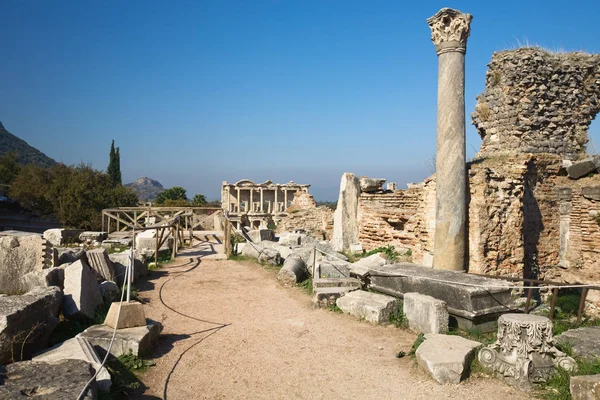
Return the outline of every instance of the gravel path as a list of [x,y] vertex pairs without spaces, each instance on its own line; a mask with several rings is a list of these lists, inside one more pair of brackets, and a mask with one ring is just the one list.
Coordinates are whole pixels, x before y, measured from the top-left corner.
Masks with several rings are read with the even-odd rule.
[[202,243],[159,272],[155,271],[142,287],[141,296],[147,298],[146,312],[148,317],[162,322],[165,327],[154,356],[157,364],[140,378],[148,388],[138,398],[189,399],[503,399],[523,399],[528,397],[496,379],[473,378],[455,386],[440,386],[418,369],[411,357],[395,358],[399,350],[408,352],[415,338],[414,334],[392,327],[374,326],[350,316],[313,308],[309,296],[299,288],[285,288],[277,283],[275,271],[250,262],[219,261],[205,257],[212,252],[205,249],[212,244]]

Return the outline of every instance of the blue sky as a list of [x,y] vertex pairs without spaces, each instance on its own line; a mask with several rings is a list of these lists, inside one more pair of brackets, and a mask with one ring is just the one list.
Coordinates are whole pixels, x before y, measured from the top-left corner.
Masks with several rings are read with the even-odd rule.
[[[435,152],[437,60],[426,19],[446,5],[474,15],[466,60],[466,106],[468,123],[478,94],[484,90],[486,65],[495,51],[515,48],[526,42],[560,50],[600,53],[600,4],[596,1],[507,1],[500,2],[374,1],[293,0],[267,1],[147,1],[23,1],[3,0],[0,27],[0,119],[8,130],[57,160],[69,164],[85,162],[106,170],[111,139],[120,147],[122,173],[125,183],[145,175],[161,182],[165,187],[184,186],[190,196],[201,192],[211,199],[218,199],[221,182],[243,179],[306,182],[317,200],[336,200],[342,172],[386,178],[401,185],[422,180],[432,172],[431,161]],[[467,125],[467,157],[473,157],[481,143],[475,128]],[[591,138],[600,145],[600,123],[592,123]]]

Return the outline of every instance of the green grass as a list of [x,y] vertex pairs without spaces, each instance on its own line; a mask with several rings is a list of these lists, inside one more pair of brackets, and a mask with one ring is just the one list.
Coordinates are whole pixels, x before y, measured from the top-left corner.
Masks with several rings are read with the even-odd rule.
[[[158,265],[157,265],[152,269],[157,269],[173,261],[171,258],[171,250],[166,249],[166,250],[159,251],[158,256]],[[148,263],[155,263],[155,255],[152,256],[148,258]]]
[[328,305],[327,309],[330,311],[337,313],[343,313],[343,312],[335,303],[333,304]]
[[600,359],[590,360],[586,360],[579,358],[575,358],[577,365],[577,371],[573,372],[570,372],[561,368],[558,368],[555,374],[546,382],[540,385],[540,387],[536,393],[538,397],[549,400],[568,400],[572,399],[570,392],[570,376],[589,375],[593,375],[600,374]]
[[399,303],[395,308],[390,315],[389,319],[390,323],[394,325],[398,328],[402,328],[403,329],[408,328],[408,320],[405,315],[403,311],[403,307],[401,303]]
[[117,358],[110,357],[106,365],[112,379],[112,383],[110,393],[105,393],[99,392],[99,400],[122,400],[129,399],[136,389],[138,389],[141,385],[136,373],[142,373],[146,371],[148,367],[156,365],[154,362],[146,360],[134,355],[130,351],[128,354],[122,355]]
[[301,289],[309,295],[312,295],[313,291],[313,280],[311,276],[310,278],[309,278],[302,282],[298,285]]
[[496,341],[497,335],[496,329],[492,332],[488,332],[484,333],[478,328],[471,328],[469,329],[450,329],[448,332],[449,335],[455,335],[463,337],[467,339],[477,341],[486,345],[492,344]]
[[83,316],[76,317],[71,319],[67,319],[61,313],[59,323],[52,332],[50,339],[50,345],[57,344],[74,337],[92,325],[103,324],[111,304],[102,304],[96,308],[94,318],[90,318]]
[[416,352],[418,348],[425,340],[425,335],[422,333],[420,333],[417,337],[413,344],[409,353],[409,355],[414,356],[415,356]]

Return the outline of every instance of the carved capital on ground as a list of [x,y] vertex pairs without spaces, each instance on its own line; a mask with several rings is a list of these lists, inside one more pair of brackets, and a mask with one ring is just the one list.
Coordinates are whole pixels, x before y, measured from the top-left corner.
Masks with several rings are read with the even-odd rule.
[[435,44],[438,55],[447,52],[453,51],[466,52],[466,45],[470,32],[470,24],[472,20],[472,15],[460,12],[460,11],[448,8],[443,8],[433,16],[426,20],[432,31],[431,41]]

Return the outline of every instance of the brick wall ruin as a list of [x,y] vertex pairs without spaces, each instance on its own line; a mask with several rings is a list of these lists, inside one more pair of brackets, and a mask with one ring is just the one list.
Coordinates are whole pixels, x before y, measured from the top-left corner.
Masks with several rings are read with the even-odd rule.
[[277,225],[276,232],[293,232],[298,230],[302,230],[308,234],[316,238],[326,240],[331,240],[333,229],[333,210],[325,206],[315,207],[303,209],[292,209],[285,218],[276,221]]
[[377,193],[360,193],[358,205],[359,240],[363,247],[367,251],[383,246],[392,245],[397,249],[404,248],[412,250],[412,261],[429,265],[431,265],[431,256],[433,248],[433,232],[435,224],[435,182],[432,178],[421,183],[412,185],[406,190],[400,190]]
[[493,155],[500,153],[551,153],[560,154],[569,159],[575,159],[584,154],[588,127],[595,116],[600,110],[600,55],[591,55],[583,53],[562,53],[554,54],[538,48],[522,48],[522,49],[498,52],[493,55],[486,76],[486,90],[477,97],[478,102],[475,110],[472,114],[472,122],[476,127],[483,141],[479,156]]

